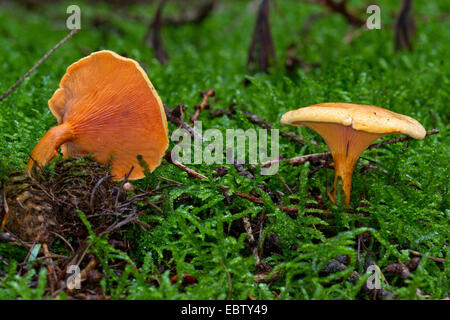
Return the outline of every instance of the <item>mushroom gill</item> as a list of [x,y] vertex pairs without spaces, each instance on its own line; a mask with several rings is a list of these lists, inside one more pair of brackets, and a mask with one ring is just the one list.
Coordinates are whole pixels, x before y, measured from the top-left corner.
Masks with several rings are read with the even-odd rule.
[[134,167],[129,179],[139,179],[144,177],[144,169],[139,164],[138,158],[139,154],[152,172],[159,165],[168,145],[168,133],[166,117],[161,100],[148,77],[136,61],[121,56],[111,51],[106,50],[93,53],[69,66],[60,83],[60,87],[49,101],[49,108],[58,121],[59,125],[49,130],[38,143],[32,152],[28,164],[28,173],[30,174],[34,163],[42,167],[58,154],[57,150],[61,145],[64,158],[80,155],[93,154],[96,161],[105,164],[111,160],[112,172],[115,180],[120,180]]
[[332,192],[333,198],[330,198],[334,204],[337,188],[338,178],[341,178],[342,186],[345,196],[345,201],[347,205],[350,203],[350,197],[353,173],[355,164],[364,150],[374,141],[379,138],[386,135],[354,130],[351,126],[346,126],[334,123],[304,122],[303,124],[309,128],[317,132],[324,139],[330,150],[334,161],[335,173],[334,182]]
[[338,180],[340,177],[345,197],[346,206],[350,204],[351,189],[354,166],[363,151],[375,140],[389,134],[403,133],[417,139],[424,139],[426,132],[422,125],[414,119],[379,107],[346,103],[323,103],[287,112],[282,116],[281,123],[297,126],[306,126],[322,136],[329,148],[334,161],[335,175],[332,193],[330,200],[335,203]]

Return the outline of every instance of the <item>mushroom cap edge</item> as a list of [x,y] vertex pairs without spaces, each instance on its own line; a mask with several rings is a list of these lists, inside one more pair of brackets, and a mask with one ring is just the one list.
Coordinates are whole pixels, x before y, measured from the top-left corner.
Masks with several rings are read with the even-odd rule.
[[383,108],[367,105],[363,105],[347,103],[323,103],[305,107],[290,111],[284,114],[281,119],[281,123],[296,126],[302,126],[304,122],[325,122],[341,124],[345,126],[352,125],[352,128],[358,131],[362,131],[381,134],[390,134],[401,133],[406,134],[416,139],[424,139],[426,132],[425,128],[416,120],[408,116],[402,115]]

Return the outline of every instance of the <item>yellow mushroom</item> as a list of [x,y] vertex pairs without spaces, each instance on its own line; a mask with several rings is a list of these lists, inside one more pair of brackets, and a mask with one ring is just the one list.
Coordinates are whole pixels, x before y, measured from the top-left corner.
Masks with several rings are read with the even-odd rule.
[[426,134],[424,127],[417,121],[410,117],[392,112],[386,109],[372,106],[346,103],[322,103],[287,112],[282,116],[281,123],[297,126],[306,126],[320,134],[327,144],[334,160],[335,174],[331,200],[335,203],[336,189],[338,180],[340,176],[346,204],[350,204],[351,185],[354,166],[362,152],[375,140],[386,135],[404,133],[416,139],[423,139]]

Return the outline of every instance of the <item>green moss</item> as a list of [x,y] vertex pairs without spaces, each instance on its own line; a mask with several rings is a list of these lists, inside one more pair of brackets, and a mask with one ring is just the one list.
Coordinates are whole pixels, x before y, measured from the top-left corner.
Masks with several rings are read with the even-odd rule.
[[[362,262],[370,258],[384,271],[387,265],[412,258],[406,249],[411,249],[432,257],[448,257],[449,220],[449,82],[450,20],[440,18],[442,13],[450,10],[447,0],[414,2],[417,28],[413,52],[395,53],[393,49],[392,14],[397,8],[397,2],[379,0],[382,10],[382,30],[362,32],[351,44],[343,42],[345,34],[352,31],[339,15],[329,15],[315,22],[309,34],[299,38],[298,31],[310,14],[320,11],[320,7],[293,1],[278,1],[282,15],[272,9],[271,20],[278,65],[267,74],[257,74],[248,78],[252,84],[245,86],[247,52],[255,17],[248,3],[229,0],[201,24],[163,27],[164,44],[172,60],[162,67],[142,41],[148,25],[124,16],[107,4],[91,5],[78,1],[82,11],[82,30],[58,50],[6,99],[0,102],[0,178],[24,167],[30,152],[40,137],[57,122],[48,109],[47,102],[55,90],[67,66],[93,50],[110,49],[135,59],[143,64],[164,103],[170,106],[185,103],[189,116],[198,102],[200,90],[215,88],[217,101],[211,108],[225,108],[234,103],[272,122],[275,128],[280,128],[279,119],[288,110],[324,101],[337,101],[376,105],[414,117],[428,129],[437,128],[442,131],[421,141],[413,141],[366,151],[362,156],[386,171],[373,170],[361,172],[363,160],[358,161],[353,179],[352,206],[364,195],[363,205],[351,217],[339,207],[332,207],[326,196],[326,185],[331,186],[333,171],[323,168],[309,178],[310,166],[280,167],[280,177],[298,190],[294,195],[285,194],[281,200],[299,208],[299,216],[293,217],[282,211],[264,194],[266,222],[263,235],[277,234],[282,248],[281,252],[268,255],[263,259],[282,274],[270,284],[256,284],[252,278],[258,273],[243,228],[235,228],[245,214],[257,219],[262,207],[244,199],[234,198],[229,203],[216,185],[220,184],[249,193],[258,183],[285,192],[277,176],[252,180],[239,176],[234,168],[226,165],[229,174],[209,182],[192,179],[185,173],[166,163],[146,178],[135,183],[142,188],[155,187],[162,176],[181,183],[151,200],[161,200],[162,212],[150,210],[142,219],[153,226],[149,232],[132,227],[123,235],[131,244],[129,255],[111,247],[105,239],[92,238],[92,251],[101,257],[105,278],[101,283],[106,293],[117,299],[225,299],[228,293],[227,271],[232,277],[232,299],[246,299],[249,294],[259,299],[274,299],[273,290],[286,299],[356,299],[367,276],[354,283],[346,281],[352,271],[365,272],[357,257],[357,237],[363,233],[371,239],[360,253]],[[0,74],[0,93],[4,91],[26,72],[40,57],[65,35],[65,3],[43,7],[33,13],[14,3],[0,5]],[[401,298],[417,299],[416,288],[435,299],[448,296],[448,258],[444,263],[423,259],[408,281],[389,276],[389,290]],[[41,282],[46,272],[33,269],[24,277],[16,276],[13,266],[23,261],[23,252],[1,245],[0,253],[11,266],[9,270],[0,262],[0,270],[7,270],[11,276],[0,279],[0,298],[43,298],[42,282],[33,290],[28,287],[30,279],[38,273]],[[287,158],[303,154],[325,151],[327,147],[318,135],[306,128],[290,128],[306,139],[306,146],[298,146],[280,137],[280,153]],[[206,111],[200,115],[204,129],[255,128],[239,111],[232,119],[225,116],[211,119]],[[310,71],[298,70],[290,75],[284,68],[285,52],[291,42],[297,43],[298,52],[305,61],[320,62],[321,66]],[[352,259],[346,270],[325,277],[319,273],[329,260],[347,253]],[[193,274],[199,282],[186,288],[180,282],[170,283],[171,272]],[[130,14],[142,16],[150,21],[156,7],[137,5],[128,8]],[[128,265],[119,277],[108,267],[113,260],[126,260]],[[331,209],[331,213],[318,209],[305,209],[305,204],[316,204],[318,193]],[[109,20],[111,26],[93,28],[91,21],[97,15]],[[215,166],[193,165],[195,169],[211,177]],[[352,8],[364,7],[365,1],[351,1]],[[166,13],[177,14],[176,5],[169,5]],[[189,197],[189,203],[176,202],[181,197]]]

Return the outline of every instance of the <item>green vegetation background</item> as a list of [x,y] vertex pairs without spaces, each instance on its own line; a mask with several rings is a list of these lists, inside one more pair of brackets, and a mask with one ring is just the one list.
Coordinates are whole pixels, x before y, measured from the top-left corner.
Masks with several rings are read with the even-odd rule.
[[[225,299],[228,293],[227,270],[232,278],[232,299],[247,299],[249,294],[258,299],[274,299],[279,292],[282,299],[356,299],[368,274],[355,284],[346,281],[354,269],[364,275],[363,261],[371,258],[384,271],[388,264],[407,261],[412,257],[406,249],[416,250],[428,256],[447,258],[445,264],[423,259],[407,281],[390,275],[387,288],[400,298],[418,299],[417,288],[434,300],[448,296],[449,209],[449,84],[450,20],[442,15],[450,11],[449,1],[416,1],[414,9],[417,23],[414,52],[394,53],[392,23],[400,1],[376,1],[382,9],[382,29],[361,33],[350,45],[343,40],[350,28],[341,16],[332,14],[318,20],[304,38],[298,33],[309,14],[322,11],[322,7],[294,1],[280,0],[279,11],[271,10],[272,32],[277,54],[277,66],[268,73],[249,77],[251,84],[245,87],[247,53],[255,20],[255,6],[243,1],[223,1],[217,10],[201,24],[163,27],[163,42],[172,60],[162,67],[142,41],[148,25],[126,16],[142,17],[144,21],[152,21],[155,5],[136,5],[118,10],[106,4],[89,5],[79,1],[82,13],[82,30],[58,50],[0,105],[0,174],[4,179],[9,172],[24,167],[28,154],[43,134],[57,122],[46,106],[68,65],[93,51],[109,49],[136,59],[143,64],[164,103],[171,107],[183,102],[191,115],[201,90],[215,88],[217,101],[211,108],[225,108],[234,103],[272,122],[278,129],[280,116],[288,110],[321,102],[336,101],[376,105],[416,118],[427,130],[438,128],[441,132],[424,140],[392,145],[365,152],[362,156],[375,162],[388,173],[375,170],[361,173],[361,159],[353,180],[352,205],[356,206],[364,193],[364,215],[359,208],[352,216],[329,204],[332,213],[305,209],[304,203],[315,203],[310,191],[320,192],[326,201],[325,186],[330,186],[333,172],[324,168],[308,179],[309,165],[280,167],[279,175],[297,189],[295,195],[282,197],[285,203],[297,198],[298,218],[293,218],[283,212],[265,195],[266,225],[263,236],[273,233],[279,237],[283,249],[281,253],[264,256],[264,261],[283,273],[271,284],[254,283],[255,260],[249,251],[245,232],[237,233],[229,227],[246,215],[255,218],[263,208],[246,200],[233,198],[231,203],[226,203],[217,183],[248,193],[259,183],[276,190],[285,191],[277,176],[254,181],[241,177],[231,165],[228,174],[207,182],[190,179],[187,174],[166,163],[137,185],[154,187],[162,176],[184,183],[153,200],[164,199],[163,212],[149,211],[143,219],[152,225],[150,233],[131,227],[124,237],[133,245],[128,255],[109,246],[106,240],[92,236],[94,250],[102,260],[104,277],[101,284],[106,294],[116,299]],[[27,71],[39,58],[65,35],[66,6],[71,3],[44,5],[34,12],[14,3],[0,4],[0,93],[4,91]],[[17,298],[41,298],[44,294],[45,269],[33,269],[24,277],[15,276],[15,269],[27,253],[0,243],[0,254],[9,267],[0,261],[0,269],[7,270],[9,277],[0,281],[0,299]],[[279,152],[287,158],[328,149],[320,137],[306,128],[290,128],[309,141],[303,148],[281,137]],[[211,119],[206,111],[200,115],[204,129],[255,128],[239,111],[232,119],[225,116]],[[306,61],[322,63],[320,67],[307,72],[299,70],[289,75],[284,67],[287,48],[292,41],[296,43],[299,55]],[[325,276],[318,274],[329,260],[346,253],[352,260],[347,270]],[[169,281],[170,272],[193,274],[200,282],[187,287]],[[356,237],[365,232],[370,234],[370,246],[361,252],[361,263],[357,261]],[[109,263],[118,259],[128,260],[128,266],[121,275],[114,273]],[[197,170],[211,178],[214,166],[192,165]],[[164,14],[178,15],[178,6],[169,3]],[[95,16],[110,21],[106,26],[93,26]],[[366,1],[350,1],[350,8],[364,8]],[[40,274],[38,287],[27,286],[36,273]],[[174,201],[183,195],[188,202]],[[321,142],[316,146],[310,143],[313,138]]]

